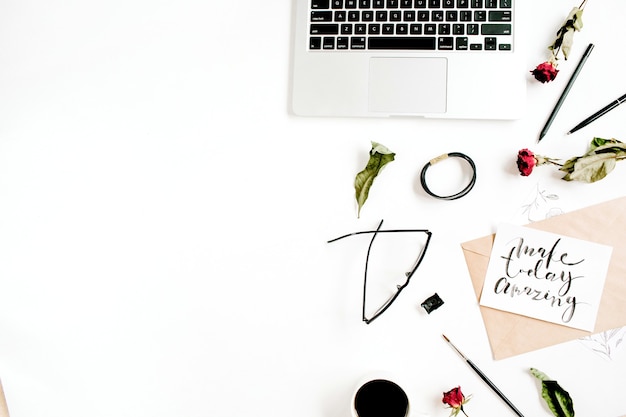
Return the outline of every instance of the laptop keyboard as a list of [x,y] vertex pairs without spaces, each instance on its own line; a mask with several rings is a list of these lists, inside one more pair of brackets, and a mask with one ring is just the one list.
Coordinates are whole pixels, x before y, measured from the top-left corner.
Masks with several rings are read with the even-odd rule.
[[473,51],[511,51],[513,47],[513,0],[309,0],[311,6],[309,24],[309,50],[378,50]]

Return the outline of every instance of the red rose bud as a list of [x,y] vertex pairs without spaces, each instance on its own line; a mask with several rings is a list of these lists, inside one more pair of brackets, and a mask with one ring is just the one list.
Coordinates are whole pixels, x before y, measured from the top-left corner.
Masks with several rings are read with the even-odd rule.
[[447,405],[451,407],[456,409],[461,408],[464,402],[464,396],[461,390],[460,386],[449,391],[444,393],[443,396],[442,402]]
[[552,62],[547,61],[538,65],[535,69],[531,71],[535,79],[543,83],[550,82],[548,81],[553,81],[556,77],[559,71]]
[[467,413],[465,411],[463,407],[470,399],[471,395],[466,398],[462,392],[460,386],[459,386],[447,392],[443,393],[443,397],[442,402],[452,409],[450,416],[455,417],[461,412],[467,417]]
[[537,160],[533,152],[528,149],[523,149],[518,152],[517,162],[517,166],[522,176],[527,176],[531,174],[534,168],[537,164]]

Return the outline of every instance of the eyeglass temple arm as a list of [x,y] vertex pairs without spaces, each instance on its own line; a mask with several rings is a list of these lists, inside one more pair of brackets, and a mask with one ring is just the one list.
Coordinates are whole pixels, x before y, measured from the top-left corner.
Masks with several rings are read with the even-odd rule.
[[[380,230],[371,230],[355,232],[343,235],[333,239],[327,241],[327,243],[331,243],[349,237],[364,234],[370,234],[375,233],[373,234],[384,233],[391,233],[414,232],[422,232],[431,235],[431,232],[427,229],[398,229]],[[382,220],[381,223],[382,225]]]

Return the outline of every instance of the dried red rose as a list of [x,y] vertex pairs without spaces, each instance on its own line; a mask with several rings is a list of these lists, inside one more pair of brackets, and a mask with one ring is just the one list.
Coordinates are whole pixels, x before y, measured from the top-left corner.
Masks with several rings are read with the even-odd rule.
[[543,83],[553,81],[556,77],[559,71],[556,67],[552,62],[547,61],[538,65],[535,69],[531,71],[535,79]]
[[527,176],[531,174],[533,170],[537,163],[534,153],[528,149],[523,149],[518,152],[517,163],[518,168],[522,176]]
[[464,398],[464,396],[461,390],[460,386],[459,386],[443,394],[443,398],[442,402],[447,405],[453,408],[458,408],[462,406]]
[[466,398],[462,392],[460,385],[447,392],[444,392],[442,402],[452,408],[451,416],[456,416],[460,412],[467,416],[462,406],[467,403],[470,398]]
[[[528,149],[523,149],[518,151],[517,162],[517,166],[519,171],[522,176],[529,176],[532,172],[535,166],[543,165],[547,164],[551,164],[563,167],[564,166],[555,159],[535,154]],[[595,138],[597,139],[602,141],[602,139]],[[562,168],[561,170],[566,170]]]
[[561,26],[556,33],[556,38],[552,44],[548,48],[551,52],[551,56],[549,60],[538,65],[535,69],[531,71],[535,79],[543,83],[553,81],[559,72],[556,67],[560,52],[567,61],[573,42],[574,33],[581,30],[583,26],[582,19],[583,10],[587,0],[583,0],[580,6],[573,8]]
[[590,144],[588,152],[581,156],[571,158],[560,164],[559,160],[535,154],[531,151],[527,149],[518,150],[517,165],[521,175],[526,176],[531,174],[535,166],[549,164],[559,166],[559,170],[567,173],[562,179],[569,181],[575,180],[590,183],[595,182],[604,178],[614,169],[617,162],[621,160],[626,160],[626,144],[616,139],[606,139],[595,137]]

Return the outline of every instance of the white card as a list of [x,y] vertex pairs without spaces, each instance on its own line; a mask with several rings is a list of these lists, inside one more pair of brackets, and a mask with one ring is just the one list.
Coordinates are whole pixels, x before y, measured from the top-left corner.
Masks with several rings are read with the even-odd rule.
[[530,228],[508,224],[501,224],[498,228],[492,250],[480,301],[481,305],[592,332],[594,328],[612,251],[612,247]]

